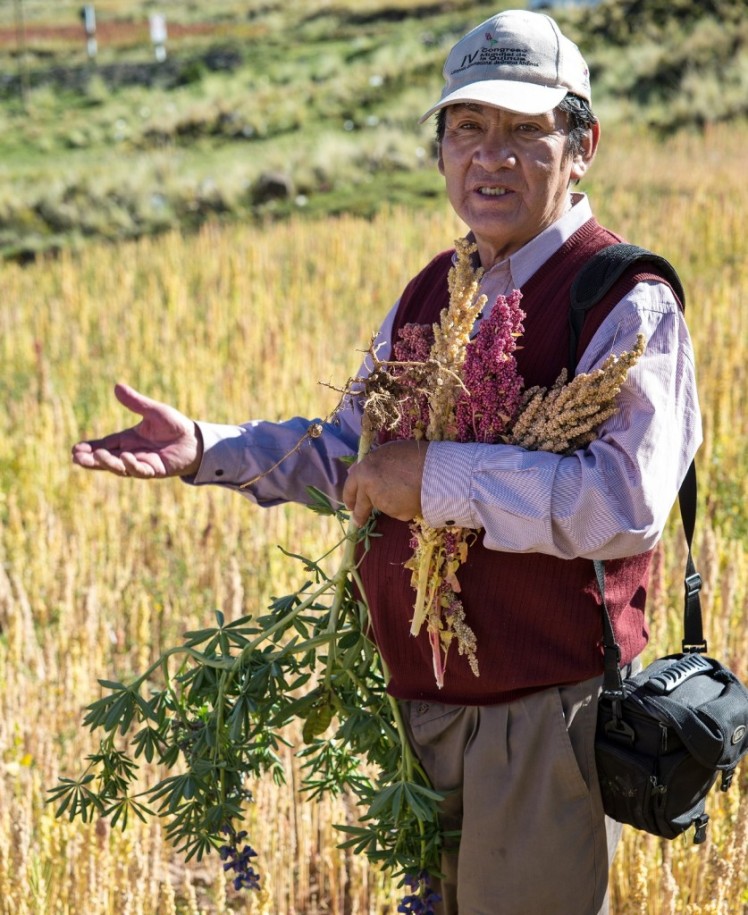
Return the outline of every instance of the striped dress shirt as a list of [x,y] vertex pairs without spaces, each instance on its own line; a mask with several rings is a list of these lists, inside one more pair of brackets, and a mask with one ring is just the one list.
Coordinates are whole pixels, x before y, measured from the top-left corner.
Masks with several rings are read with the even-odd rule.
[[[600,427],[598,439],[582,451],[566,457],[507,445],[433,442],[428,446],[422,489],[423,515],[436,528],[448,522],[485,531],[485,547],[512,552],[539,552],[563,558],[615,559],[649,550],[660,537],[684,475],[702,439],[693,350],[684,317],[668,285],[646,281],[639,284],[616,305],[598,329],[578,364],[577,372],[592,372],[612,353],[632,349],[640,332],[646,337],[646,352],[629,372],[619,397],[619,410]],[[205,449],[200,469],[188,482],[237,488],[250,479],[255,481],[240,493],[264,507],[291,501],[308,503],[307,486],[313,485],[339,501],[346,472],[344,458],[356,453],[362,413],[354,399],[333,422],[323,423],[323,434],[295,448],[313,420],[297,416],[281,424],[256,419],[237,426],[198,422]],[[593,215],[586,195],[574,193],[571,206],[559,220],[510,257],[487,270],[479,286],[489,303],[520,288],[557,249]],[[380,358],[387,358],[396,302],[379,330]]]

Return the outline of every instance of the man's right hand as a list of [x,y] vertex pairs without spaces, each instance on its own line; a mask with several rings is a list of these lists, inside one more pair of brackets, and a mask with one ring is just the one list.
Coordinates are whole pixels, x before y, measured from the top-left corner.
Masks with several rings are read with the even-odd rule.
[[202,443],[196,424],[173,407],[146,397],[127,385],[117,384],[114,389],[116,397],[126,408],[142,417],[141,421],[134,426],[98,439],[80,442],[73,446],[72,453],[73,462],[86,469],[105,470],[120,476],[127,476],[145,479],[192,475],[198,470],[202,456]]

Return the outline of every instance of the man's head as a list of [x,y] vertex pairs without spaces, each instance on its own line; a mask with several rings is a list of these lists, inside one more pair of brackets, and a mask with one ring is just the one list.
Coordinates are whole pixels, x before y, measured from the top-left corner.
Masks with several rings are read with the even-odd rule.
[[445,83],[440,100],[421,116],[421,122],[442,108],[457,103],[470,102],[498,107],[517,113],[540,114],[556,107],[568,93],[591,103],[589,70],[577,46],[563,35],[555,22],[548,16],[523,10],[510,10],[498,14],[482,23],[457,42],[449,54],[443,69]]
[[445,178],[447,193],[454,209],[473,232],[481,261],[485,268],[513,253],[557,220],[570,205],[569,188],[585,174],[595,155],[599,134],[597,121],[589,106],[590,92],[588,70],[576,46],[564,37],[549,16],[521,11],[509,11],[493,17],[461,39],[450,52],[444,70],[446,82],[441,98],[423,117],[436,113],[439,145],[439,169]]
[[569,128],[569,152],[577,152],[584,135],[597,121],[592,109],[589,70],[577,46],[563,35],[555,22],[549,16],[522,10],[508,10],[487,20],[460,39],[450,52],[444,67],[445,85],[440,100],[420,118],[421,122],[436,113],[436,136],[439,143],[444,135],[446,107],[457,102],[467,101],[483,103],[521,113],[538,114],[557,107],[566,115]]

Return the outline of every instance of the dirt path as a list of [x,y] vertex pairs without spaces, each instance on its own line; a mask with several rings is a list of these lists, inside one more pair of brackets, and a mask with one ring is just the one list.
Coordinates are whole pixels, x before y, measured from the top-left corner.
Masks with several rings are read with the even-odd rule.
[[[150,41],[149,25],[146,19],[141,22],[111,21],[97,23],[96,38],[99,45],[124,45]],[[61,43],[85,43],[86,36],[83,25],[41,25],[26,23],[24,30],[25,43],[28,48],[32,48],[36,44]],[[167,22],[168,40],[197,35],[203,35],[220,32],[224,27],[213,24],[187,24],[171,23]],[[0,47],[18,44],[18,35],[15,27],[0,28]]]

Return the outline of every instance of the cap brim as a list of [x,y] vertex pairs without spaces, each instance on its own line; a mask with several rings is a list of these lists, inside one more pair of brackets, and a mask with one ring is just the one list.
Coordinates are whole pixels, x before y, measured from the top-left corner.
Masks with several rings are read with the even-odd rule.
[[568,93],[568,89],[564,87],[545,86],[532,83],[507,80],[490,80],[475,82],[456,90],[442,99],[419,118],[421,124],[437,111],[450,105],[461,103],[476,103],[504,109],[514,112],[532,115],[544,113],[556,107]]

